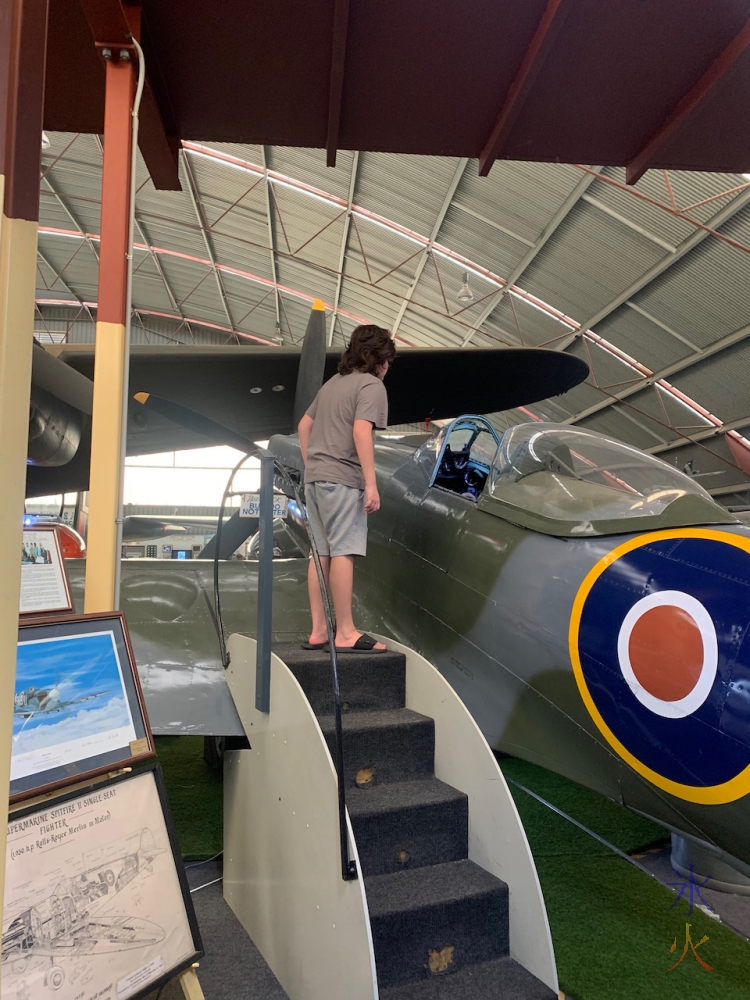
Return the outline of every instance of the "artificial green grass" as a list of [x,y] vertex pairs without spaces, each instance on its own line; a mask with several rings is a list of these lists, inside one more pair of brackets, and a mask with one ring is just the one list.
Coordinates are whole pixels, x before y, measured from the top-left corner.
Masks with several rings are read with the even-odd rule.
[[[546,903],[555,950],[561,989],[575,1000],[746,1000],[750,994],[750,945],[696,908],[690,915],[684,898],[674,906],[676,895],[515,786],[511,787],[536,863]],[[629,854],[664,838],[664,830],[594,793],[534,765],[508,757],[499,762],[506,776],[523,784]],[[688,922],[692,941],[702,959],[713,968],[707,972],[689,950],[675,970],[666,971],[682,957]],[[699,946],[704,934],[709,939]]]
[[163,736],[155,738],[155,746],[164,775],[169,801],[182,854],[185,860],[202,860],[212,857],[223,849],[223,785],[221,773],[211,770],[203,760],[203,738],[199,736]]

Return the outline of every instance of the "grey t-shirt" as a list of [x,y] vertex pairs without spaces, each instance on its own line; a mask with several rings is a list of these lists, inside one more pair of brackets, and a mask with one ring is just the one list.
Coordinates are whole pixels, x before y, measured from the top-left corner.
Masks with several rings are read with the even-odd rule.
[[387,427],[387,395],[382,380],[374,375],[362,372],[352,372],[345,375],[337,374],[323,385],[306,413],[314,422],[308,447],[305,479],[307,483],[325,481],[363,489],[365,484],[353,437],[354,421],[358,419],[369,420],[378,430]]

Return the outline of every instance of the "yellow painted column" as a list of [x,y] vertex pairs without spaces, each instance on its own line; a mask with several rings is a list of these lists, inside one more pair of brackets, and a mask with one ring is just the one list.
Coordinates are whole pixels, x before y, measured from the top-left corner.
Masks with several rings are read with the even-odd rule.
[[96,325],[96,343],[91,454],[84,611],[88,613],[112,610],[115,606],[116,560],[121,557],[117,549],[117,519],[122,488],[120,447],[122,427],[124,370],[126,362],[126,330],[124,324],[98,321]]
[[[3,571],[0,575],[0,792],[8,799],[19,611],[22,529],[26,471],[36,275],[42,112],[48,0],[0,0],[0,175],[0,417],[0,550],[3,554]],[[1,922],[7,825],[0,823],[0,918]]]

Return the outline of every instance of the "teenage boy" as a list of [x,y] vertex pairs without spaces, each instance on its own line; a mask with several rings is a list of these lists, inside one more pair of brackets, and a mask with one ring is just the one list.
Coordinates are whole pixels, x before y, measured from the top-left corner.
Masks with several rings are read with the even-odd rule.
[[[374,462],[374,430],[387,427],[387,395],[382,382],[395,355],[395,346],[389,331],[373,325],[361,325],[355,329],[338,365],[338,373],[325,383],[298,425],[300,444],[305,467],[305,487],[308,515],[327,584],[330,588],[336,615],[335,650],[349,652],[382,652],[387,647],[355,629],[352,614],[354,558],[366,554],[367,516],[380,508]],[[312,633],[304,648],[321,649],[328,641],[322,598],[315,566],[311,558],[308,573],[308,589],[312,615]]]

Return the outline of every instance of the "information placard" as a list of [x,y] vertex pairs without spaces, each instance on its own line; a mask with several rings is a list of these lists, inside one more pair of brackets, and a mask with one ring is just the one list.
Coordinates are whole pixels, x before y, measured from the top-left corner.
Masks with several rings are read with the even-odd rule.
[[20,612],[21,616],[49,614],[59,614],[73,611],[73,604],[58,533],[54,526],[24,528],[21,557],[22,566],[21,573]]
[[148,769],[21,810],[9,818],[6,856],[1,996],[29,999],[55,995],[56,1000],[137,1000],[188,966],[202,954],[200,937],[169,815],[160,769],[154,763]]
[[[258,518],[260,515],[260,493],[250,493],[241,495],[241,504],[239,516],[245,518]],[[288,503],[288,498],[282,494],[274,494],[273,501],[273,518],[282,518],[286,516]]]

